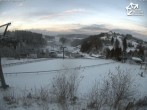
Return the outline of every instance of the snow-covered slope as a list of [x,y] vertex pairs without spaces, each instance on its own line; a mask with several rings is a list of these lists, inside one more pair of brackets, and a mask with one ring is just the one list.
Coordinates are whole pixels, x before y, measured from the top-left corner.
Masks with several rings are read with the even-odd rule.
[[[107,60],[99,59],[95,60],[89,59],[69,59],[61,60],[63,59],[59,59],[55,60],[51,60],[40,62],[28,64],[21,65],[19,66],[7,67],[3,69],[6,79],[7,83],[12,87],[17,87],[22,89],[27,88],[33,88],[34,86],[38,88],[40,86],[45,86],[49,84],[52,77],[53,76],[61,72],[57,71],[53,71],[51,70],[56,70],[69,69],[73,70],[77,68],[79,68],[79,75],[84,76],[84,78],[81,83],[80,88],[81,86],[80,93],[84,93],[88,92],[88,88],[90,88],[96,79],[97,80],[102,80],[108,77],[109,70],[110,71],[115,71],[115,68],[119,66],[120,66],[121,69],[126,70],[130,70],[133,80],[135,77],[135,81],[136,85],[141,85],[136,87],[141,94],[142,95],[147,95],[147,91],[146,93],[147,88],[145,84],[147,83],[146,74],[145,75],[144,73],[145,77],[140,77],[140,75],[139,75],[142,71],[145,72],[144,70],[140,70],[140,65],[134,65],[126,64],[115,62],[111,60]],[[19,75],[19,72],[35,72],[33,73],[20,73]],[[44,71],[48,71],[49,72],[44,72]],[[41,71],[43,72],[38,72]],[[143,82],[145,81],[146,83]]]

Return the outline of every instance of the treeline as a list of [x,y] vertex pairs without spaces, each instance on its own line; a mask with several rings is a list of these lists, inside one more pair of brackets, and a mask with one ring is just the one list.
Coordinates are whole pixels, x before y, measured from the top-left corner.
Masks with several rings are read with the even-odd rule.
[[17,52],[18,54],[21,49],[22,51],[25,49],[37,49],[41,48],[46,45],[46,41],[42,36],[42,34],[40,34],[28,31],[17,30],[15,31],[8,31],[6,36],[2,39],[0,41],[0,55],[3,57],[12,57],[16,56]]
[[[90,36],[89,37],[78,41],[74,41],[73,45],[74,44],[80,44],[81,42],[81,46],[80,50],[81,52],[91,54],[91,53],[98,54],[96,53],[102,54],[106,56],[106,58],[110,59],[114,59],[120,61],[123,59],[125,59],[130,58],[134,56],[134,57],[138,57],[142,59],[144,62],[144,53],[145,47],[142,46],[143,42],[144,41],[135,39],[132,35],[128,34],[124,35],[125,34],[114,33],[108,34],[110,33],[102,33],[98,35],[94,35]],[[127,42],[127,40],[131,40],[131,39],[139,44],[135,47],[130,43]],[[131,48],[132,46],[135,50],[136,51],[131,51],[127,52],[127,48]],[[110,47],[112,48],[109,48]]]
[[93,35],[83,40],[82,42],[80,51],[85,53],[89,53],[92,52],[97,53],[101,50],[103,46],[103,41],[99,38],[105,35],[105,33],[102,33],[98,35]]
[[117,59],[115,60],[122,61],[120,60],[125,59],[133,57],[138,57],[142,59],[143,61],[145,60],[144,57],[144,53],[145,47],[141,44],[137,45],[136,49],[134,46],[135,51],[131,51],[131,50],[128,52],[126,51],[128,47],[131,47],[130,44],[128,46],[127,39],[128,39],[127,34],[122,40],[122,46],[120,45],[120,41],[118,39],[114,40],[113,36],[111,40],[113,47],[111,50],[108,48],[106,48],[106,58]]
[[28,31],[19,31],[21,30],[17,31],[19,30],[13,32],[9,32],[10,35],[16,38],[19,43],[23,43],[28,46],[35,48],[41,47],[46,45],[46,42],[44,38],[43,40],[42,34],[32,32]]

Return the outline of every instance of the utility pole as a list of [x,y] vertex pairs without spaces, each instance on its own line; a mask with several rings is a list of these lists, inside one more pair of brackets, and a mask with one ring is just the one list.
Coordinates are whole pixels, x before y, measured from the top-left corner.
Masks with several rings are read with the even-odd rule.
[[64,53],[66,47],[61,47],[63,50],[63,58],[64,60],[64,55],[65,51]]
[[[0,54],[0,77],[1,85],[3,89],[6,89],[10,86],[6,84],[3,72],[2,68],[1,59],[1,52]],[[8,24],[1,25],[0,28],[6,26],[5,30],[2,36],[2,38],[5,37],[8,27],[11,23],[6,23]],[[0,40],[1,40],[1,39],[0,38]]]

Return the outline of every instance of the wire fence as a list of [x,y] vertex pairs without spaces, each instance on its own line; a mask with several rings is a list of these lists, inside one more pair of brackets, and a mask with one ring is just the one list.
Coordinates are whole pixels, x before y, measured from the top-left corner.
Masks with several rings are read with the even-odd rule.
[[6,64],[2,64],[2,67],[6,67],[15,66],[19,65],[32,63],[39,62],[43,61],[52,60],[51,58],[45,58],[41,59],[36,59],[32,60],[24,61],[13,63]]
[[76,70],[81,69],[85,69],[93,67],[101,66],[110,64],[117,63],[113,61],[114,62],[104,63],[95,65],[83,66],[76,67],[72,68],[58,69],[53,70],[39,71],[35,71],[21,72],[17,72],[3,73],[6,74],[11,74],[9,75],[18,74],[27,74],[34,73],[32,74],[45,73],[49,73],[62,71],[69,70],[73,70],[78,69]]
[[[20,65],[32,63],[44,61],[58,59],[63,59],[61,58],[43,58],[39,59],[36,59],[25,61],[18,62],[5,64],[2,64],[2,67],[5,67],[3,68],[7,67]],[[75,58],[78,59],[86,59],[89,60],[87,59],[92,60],[101,60],[99,59],[85,58]],[[69,59],[76,59],[74,58],[66,58]]]

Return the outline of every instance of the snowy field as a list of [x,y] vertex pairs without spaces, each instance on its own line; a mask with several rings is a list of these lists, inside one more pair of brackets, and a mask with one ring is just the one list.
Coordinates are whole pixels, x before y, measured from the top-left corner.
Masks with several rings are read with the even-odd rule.
[[1,63],[2,61],[2,66],[4,67],[8,67],[18,65],[31,63],[38,62],[46,60],[50,59],[48,58],[49,59],[45,58],[33,59],[30,58],[30,59],[25,58],[27,59],[21,59],[7,58],[2,58]]
[[[139,99],[140,98],[146,96],[147,96],[147,85],[146,87],[147,81],[147,71],[140,69],[140,65],[121,63],[110,60],[100,59],[63,59],[52,59],[54,60],[49,60],[45,61],[32,63],[20,65],[9,67],[4,67],[3,70],[7,84],[16,92],[20,93],[24,91],[25,90],[29,91],[32,89],[39,89],[42,87],[48,87],[50,86],[53,79],[59,74],[63,73],[67,69],[71,72],[77,72],[80,78],[82,79],[79,86],[78,93],[78,97],[84,98],[96,81],[100,82],[100,84],[103,80],[108,78],[108,75],[109,71],[114,72],[116,71],[116,67],[120,66],[119,67],[123,70],[126,71],[130,71],[134,84],[133,85],[136,92],[135,98]],[[141,72],[144,72],[143,77],[140,76]]]
[[8,64],[16,63],[20,62],[33,61],[35,59],[22,59],[18,60],[13,58],[2,58],[2,61],[1,61],[3,65]]

